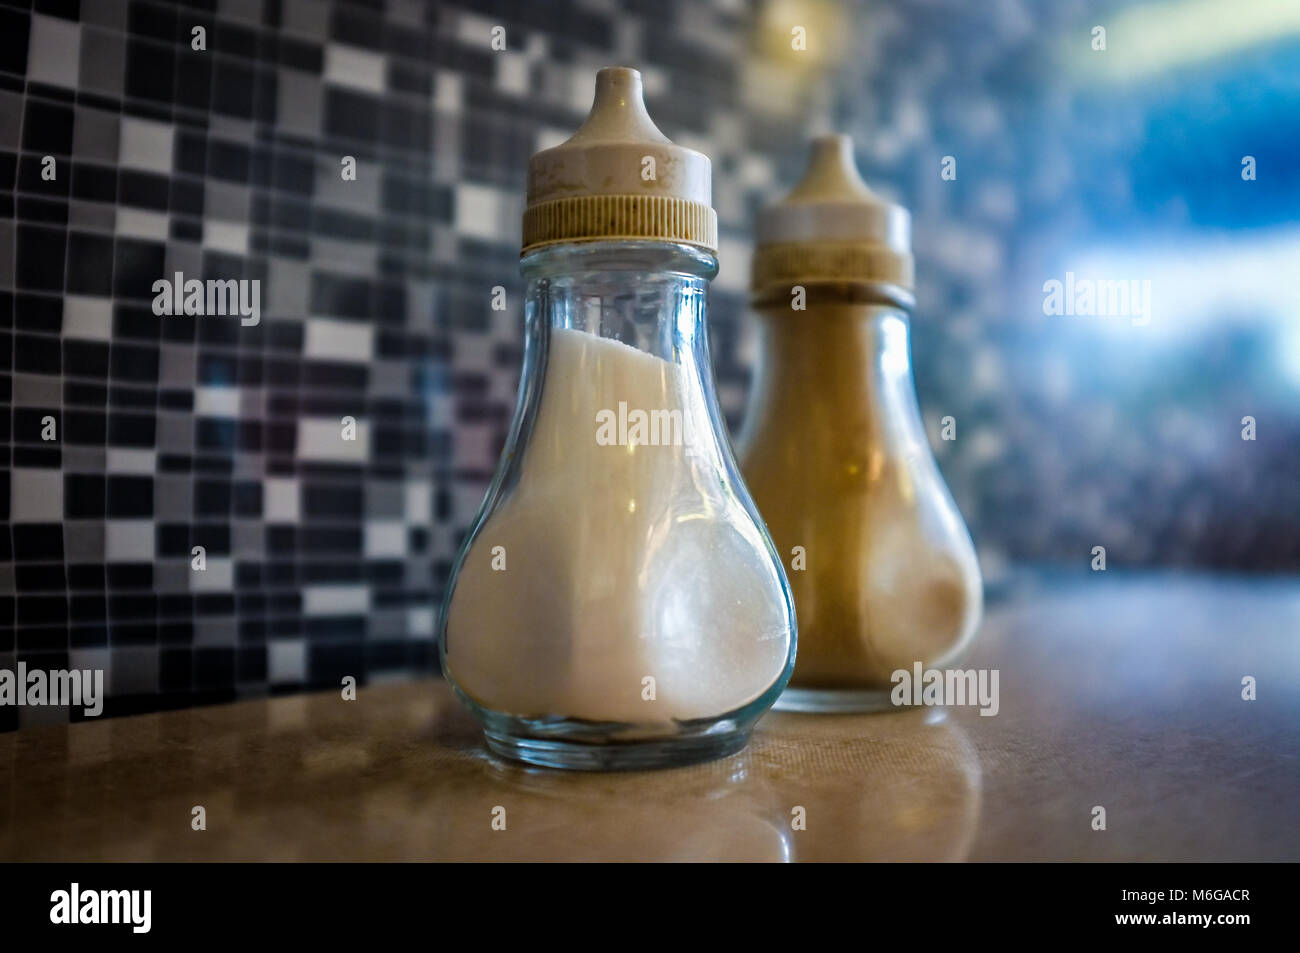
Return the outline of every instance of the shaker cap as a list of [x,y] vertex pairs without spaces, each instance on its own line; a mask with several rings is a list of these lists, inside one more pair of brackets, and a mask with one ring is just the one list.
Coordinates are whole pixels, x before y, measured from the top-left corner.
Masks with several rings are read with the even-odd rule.
[[523,251],[554,243],[597,240],[648,239],[692,244],[717,251],[717,217],[711,205],[711,163],[705,155],[672,142],[655,126],[644,105],[641,73],[631,68],[611,67],[597,71],[594,102],[585,123],[565,143],[536,153],[529,162],[526,208],[523,223]]
[[906,209],[888,201],[869,188],[859,174],[854,161],[852,139],[845,135],[825,135],[813,139],[808,166],[798,184],[780,201],[762,210],[758,217],[756,250],[751,283],[755,299],[772,292],[787,294],[792,284],[843,283],[875,283],[891,285],[909,294],[914,285],[914,265],[911,252],[910,215]]

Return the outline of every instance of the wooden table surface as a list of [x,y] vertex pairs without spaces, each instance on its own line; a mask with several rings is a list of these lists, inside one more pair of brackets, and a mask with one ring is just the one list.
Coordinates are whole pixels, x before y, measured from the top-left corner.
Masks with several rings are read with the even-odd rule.
[[[1300,582],[1168,575],[1127,578],[1114,571],[1070,577],[1023,577],[991,604],[976,646],[962,666],[1000,670],[1000,712],[984,718],[973,708],[914,710],[859,716],[767,715],[744,753],[710,764],[659,772],[604,775],[531,770],[499,762],[482,750],[474,723],[440,680],[372,684],[350,702],[328,692],[0,734],[0,860],[566,860],[570,859],[903,860],[1299,860],[1300,856]],[[1241,683],[1247,674],[1257,679],[1257,701],[1243,701]],[[195,805],[206,810],[206,831],[190,827]],[[1106,830],[1092,830],[1094,806],[1106,808]],[[797,807],[803,809],[807,829],[791,829]]]

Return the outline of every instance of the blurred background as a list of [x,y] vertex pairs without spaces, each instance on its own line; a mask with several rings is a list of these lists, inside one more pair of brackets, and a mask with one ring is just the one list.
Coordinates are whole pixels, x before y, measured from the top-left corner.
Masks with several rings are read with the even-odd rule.
[[[798,178],[808,133],[835,130],[854,135],[860,168],[874,187],[912,210],[919,286],[913,345],[920,402],[940,464],[973,532],[992,593],[1020,565],[1085,570],[1101,544],[1111,572],[1161,567],[1294,575],[1300,558],[1300,5],[1286,0],[1164,0],[1157,2],[894,0],[681,0],[435,3],[418,0],[0,0],[0,424],[6,449],[0,476],[0,667],[104,668],[115,714],[405,675],[435,667],[434,623],[448,567],[486,487],[510,421],[522,348],[518,246],[526,164],[531,153],[565,139],[587,114],[595,68],[618,64],[642,70],[650,111],[667,135],[712,157],[723,262],[712,296],[712,345],[724,413],[738,428],[756,351],[745,297],[752,216]],[[261,322],[155,317],[151,283],[179,271],[188,277],[260,279]],[[1044,314],[1045,283],[1066,278],[1151,282],[1149,317]],[[81,717],[80,711],[4,707],[0,728]],[[343,453],[335,429],[343,415],[358,420],[357,442]],[[207,571],[191,572],[191,547],[204,546]],[[507,311],[489,307],[495,285],[507,288]],[[939,439],[943,417],[956,419],[957,440]],[[341,179],[343,157],[356,159],[356,181]]]

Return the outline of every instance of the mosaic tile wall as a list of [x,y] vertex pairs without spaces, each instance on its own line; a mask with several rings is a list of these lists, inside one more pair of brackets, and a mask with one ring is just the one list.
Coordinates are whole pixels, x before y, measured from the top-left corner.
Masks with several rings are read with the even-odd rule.
[[[0,1],[0,283],[0,378],[5,461],[0,472],[0,668],[104,668],[113,714],[378,678],[433,667],[436,605],[458,538],[477,508],[510,419],[521,352],[517,246],[526,160],[533,151],[568,137],[589,108],[595,68],[619,62],[642,67],[651,110],[669,135],[712,154],[720,181],[717,202],[734,256],[752,204],[777,185],[764,151],[798,127],[813,80],[792,76],[766,114],[742,120],[740,69],[762,69],[745,55],[747,12],[740,3],[426,3],[419,0],[206,0],[177,4],[142,0]],[[260,319],[155,315],[153,282],[180,273],[187,279],[259,280]],[[743,274],[732,267],[719,284],[718,351],[733,413],[745,386],[731,330],[743,303]],[[69,717],[67,710],[3,707],[0,728]],[[493,285],[508,288],[508,311],[488,307]],[[493,26],[505,26],[506,51],[490,49]],[[355,419],[354,440],[343,439],[343,417]],[[355,179],[344,178],[344,156],[355,160]]]
[[[111,715],[431,670],[436,605],[457,543],[479,503],[510,420],[521,352],[517,245],[527,156],[568,136],[587,112],[596,67],[623,63],[643,70],[650,110],[668,135],[711,156],[723,240],[710,322],[720,401],[733,429],[739,424],[755,352],[744,301],[751,215],[799,174],[806,131],[834,126],[857,136],[860,163],[875,186],[913,208],[920,284],[914,343],[921,404],[933,433],[944,412],[958,416],[960,440],[932,443],[974,534],[991,584],[1015,561],[1070,563],[1101,542],[1119,567],[1176,564],[1274,570],[1300,567],[1300,409],[1256,386],[1260,336],[1223,329],[1169,364],[1134,375],[1134,362],[1073,330],[1032,319],[1045,266],[1034,254],[1106,222],[1136,229],[1152,216],[1115,154],[1144,148],[1159,98],[1081,99],[1050,52],[1063,34],[1125,4],[924,2],[692,0],[463,0],[0,0],[0,469],[0,667],[104,668]],[[259,281],[259,319],[154,315],[154,281],[183,277]],[[0,707],[0,729],[81,715],[63,710]],[[1224,112],[1224,76],[1201,78],[1198,120]],[[1258,407],[1269,438],[1244,449],[1231,423]],[[935,172],[943,154],[959,155],[962,177],[945,187]],[[809,51],[791,51],[790,21],[808,25]],[[1297,110],[1260,123],[1285,139]],[[506,286],[508,310],[490,310],[492,286]],[[505,27],[506,50],[491,49],[493,27]],[[1256,85],[1295,74],[1276,65]],[[1276,195],[1271,214],[1296,217]]]

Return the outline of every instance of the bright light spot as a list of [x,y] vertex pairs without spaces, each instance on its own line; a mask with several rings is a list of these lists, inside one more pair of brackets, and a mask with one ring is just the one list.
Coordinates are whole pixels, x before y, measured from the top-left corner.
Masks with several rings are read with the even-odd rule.
[[1072,322],[1075,326],[1120,333],[1134,340],[1171,341],[1201,334],[1212,324],[1231,322],[1265,328],[1300,328],[1300,280],[1294,264],[1300,260],[1300,230],[1291,229],[1262,232],[1235,232],[1151,250],[1150,246],[1110,246],[1083,252],[1061,263],[1057,280],[1069,269],[1082,279],[1151,281],[1149,324],[1136,324],[1125,316],[1059,316],[1051,320]]
[[1073,32],[1067,41],[1071,57],[1078,69],[1103,82],[1127,82],[1181,66],[1201,62],[1300,33],[1300,4],[1292,0],[1176,0],[1149,4],[1097,20],[1097,24],[1106,27],[1107,50],[1092,51],[1088,23],[1083,30]]

